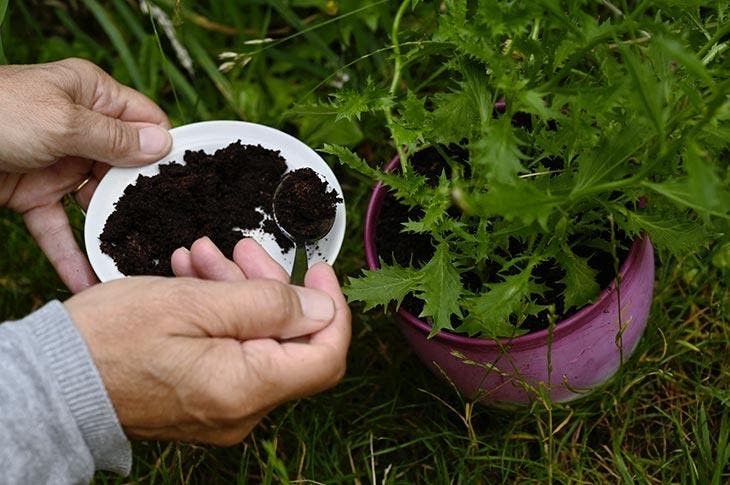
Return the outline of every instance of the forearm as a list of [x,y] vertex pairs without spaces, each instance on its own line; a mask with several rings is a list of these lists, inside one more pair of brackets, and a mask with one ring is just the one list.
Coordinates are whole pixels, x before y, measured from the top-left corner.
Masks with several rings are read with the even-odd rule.
[[84,342],[60,303],[52,302],[24,319],[0,325],[0,469],[4,483],[85,483],[91,480],[95,468],[127,474],[131,463],[131,451],[100,377],[94,365]]

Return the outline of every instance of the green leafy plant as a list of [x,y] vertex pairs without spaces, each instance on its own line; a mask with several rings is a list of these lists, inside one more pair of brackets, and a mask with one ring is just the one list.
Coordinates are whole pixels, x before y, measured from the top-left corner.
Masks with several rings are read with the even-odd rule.
[[[424,234],[433,238],[433,257],[423,264],[401,265],[383,260],[380,269],[352,279],[346,291],[351,301],[364,301],[366,308],[401,303],[408,293],[422,301],[420,316],[432,323],[434,333],[447,330],[488,337],[519,335],[537,318],[553,323],[556,317],[591,302],[600,291],[596,265],[589,259],[595,250],[611,255],[614,276],[620,263],[618,254],[634,239],[647,233],[663,257],[707,252],[714,240],[727,245],[730,212],[730,72],[727,49],[730,42],[730,2],[656,1],[631,2],[451,0],[433,3],[404,0],[392,26],[393,73],[389,90],[372,80],[366,90],[340,93],[329,104],[342,120],[379,115],[387,127],[401,161],[399,173],[385,174],[345,147],[327,144],[324,149],[352,169],[386,184],[401,203],[416,210],[402,228],[402,235]],[[414,169],[413,159],[428,148],[443,164],[441,175],[429,178]],[[540,275],[547,266],[559,274],[549,286]],[[412,9],[419,9],[418,21],[407,24]],[[479,278],[478,286],[462,284],[474,275]]]

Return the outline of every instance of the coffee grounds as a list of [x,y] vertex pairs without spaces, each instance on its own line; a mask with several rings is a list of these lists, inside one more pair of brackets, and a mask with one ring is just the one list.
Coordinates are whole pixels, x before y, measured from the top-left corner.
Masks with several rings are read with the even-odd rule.
[[328,184],[320,178],[318,174],[310,168],[301,168],[286,175],[279,188],[280,194],[276,196],[275,206],[276,222],[298,241],[306,241],[321,238],[328,232],[335,218],[336,212],[336,204],[342,201],[335,189],[329,189]]
[[273,235],[284,253],[294,246],[281,232],[272,219],[272,203],[274,193],[282,176],[287,170],[286,162],[279,152],[254,145],[242,145],[240,140],[210,154],[200,151],[186,151],[184,155],[185,164],[173,163],[160,166],[159,174],[152,176],[139,176],[135,184],[127,187],[107,221],[100,237],[102,251],[112,257],[121,273],[128,275],[150,275],[173,276],[169,258],[173,251],[181,246],[188,247],[200,237],[207,236],[217,245],[226,257],[232,258],[233,248],[242,237],[240,230],[254,230],[259,228]]

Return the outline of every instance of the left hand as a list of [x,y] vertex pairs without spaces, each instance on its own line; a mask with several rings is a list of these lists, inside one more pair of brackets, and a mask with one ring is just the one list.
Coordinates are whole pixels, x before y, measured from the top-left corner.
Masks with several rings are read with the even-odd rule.
[[77,245],[61,200],[67,194],[74,194],[81,207],[85,209],[100,179],[112,165],[131,166],[148,164],[164,156],[171,148],[171,139],[167,130],[170,125],[165,113],[153,102],[140,93],[117,82],[94,64],[76,58],[47,64],[0,67],[0,206],[6,206],[21,214],[29,230],[71,292],[78,292],[97,281],[88,261]]

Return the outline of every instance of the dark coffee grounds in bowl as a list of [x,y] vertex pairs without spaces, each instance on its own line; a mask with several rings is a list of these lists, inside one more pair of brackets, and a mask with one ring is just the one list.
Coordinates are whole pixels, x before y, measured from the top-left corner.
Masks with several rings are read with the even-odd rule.
[[182,246],[189,247],[198,238],[208,236],[221,250],[226,257],[231,258],[234,246],[243,237],[241,231],[260,229],[273,235],[284,253],[294,246],[273,222],[272,209],[273,196],[281,178],[287,169],[287,164],[278,151],[267,149],[259,145],[242,145],[240,140],[211,154],[200,151],[186,151],[183,157],[185,164],[173,163],[160,166],[159,174],[152,176],[139,176],[135,184],[127,187],[107,220],[100,238],[102,251],[112,257],[121,273],[128,275],[150,275],[171,276],[170,256],[174,250]]

